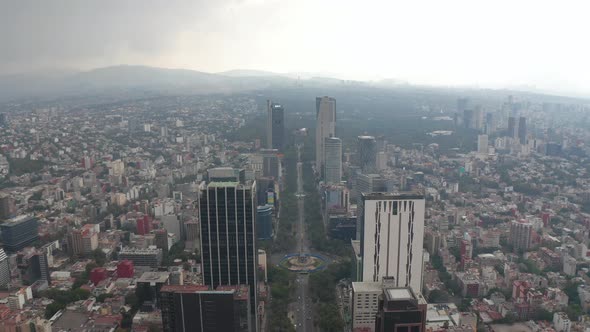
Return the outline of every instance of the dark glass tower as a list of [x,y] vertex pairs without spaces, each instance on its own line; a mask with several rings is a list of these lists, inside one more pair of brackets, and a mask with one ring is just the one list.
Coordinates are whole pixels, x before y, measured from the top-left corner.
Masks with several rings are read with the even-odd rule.
[[358,150],[359,166],[364,174],[372,173],[375,172],[376,166],[376,139],[372,136],[358,136]]
[[[216,289],[220,285],[237,285],[244,284],[250,287],[251,314],[256,318],[257,312],[257,267],[256,230],[255,226],[257,209],[256,202],[256,184],[243,185],[236,182],[211,182],[202,192],[200,200],[201,234],[201,247],[203,279],[204,284]],[[252,321],[257,323],[257,318]]]
[[268,114],[267,123],[267,148],[271,149],[275,149],[282,150],[284,147],[285,134],[284,123],[284,109],[282,105],[273,103],[269,100],[267,102],[267,110]]
[[527,130],[526,121],[526,117],[520,117],[518,123],[518,137],[519,139],[521,144],[526,144],[527,136]]
[[509,117],[508,120],[508,129],[507,136],[510,137],[515,138],[516,136],[516,118],[514,117]]
[[9,253],[14,253],[33,243],[39,238],[38,233],[38,222],[36,218],[31,216],[20,216],[4,222],[0,226],[2,243],[3,243],[5,251]]
[[164,285],[161,290],[162,314],[163,332],[212,332],[216,331],[223,332],[252,332],[251,321],[249,313],[249,291],[247,286],[222,286],[214,291],[209,290],[208,286],[196,285]]

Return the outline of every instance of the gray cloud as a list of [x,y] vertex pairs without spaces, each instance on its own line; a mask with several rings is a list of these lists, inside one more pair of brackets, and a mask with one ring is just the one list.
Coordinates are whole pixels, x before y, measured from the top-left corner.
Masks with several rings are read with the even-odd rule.
[[228,1],[143,1],[139,0],[127,1],[22,1],[3,1],[0,5],[0,72],[17,72],[41,66],[46,67],[82,66],[95,63],[115,63],[126,60],[132,60],[129,55],[155,56],[173,47],[177,33],[201,21],[214,11],[224,5]]
[[46,69],[84,69],[121,64],[135,64],[212,71],[220,71],[239,68],[260,69],[278,72],[332,72],[351,79],[397,78],[420,84],[447,85],[476,84],[482,86],[533,85],[545,89],[590,92],[588,83],[590,48],[584,41],[590,3],[575,0],[551,1],[521,0],[474,1],[470,0],[362,0],[39,0],[0,0],[0,74],[30,72]]

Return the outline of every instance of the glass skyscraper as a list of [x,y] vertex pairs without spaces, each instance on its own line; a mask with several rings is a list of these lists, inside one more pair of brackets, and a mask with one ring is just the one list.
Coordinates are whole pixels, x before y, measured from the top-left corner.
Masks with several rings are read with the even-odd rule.
[[[252,315],[256,318],[257,313],[257,260],[256,237],[256,182],[246,185],[235,182],[210,182],[203,191],[200,198],[201,250],[203,278],[204,284],[214,288],[223,285],[237,285],[244,284],[249,286],[250,290],[251,307]],[[258,322],[255,318],[252,322]]]

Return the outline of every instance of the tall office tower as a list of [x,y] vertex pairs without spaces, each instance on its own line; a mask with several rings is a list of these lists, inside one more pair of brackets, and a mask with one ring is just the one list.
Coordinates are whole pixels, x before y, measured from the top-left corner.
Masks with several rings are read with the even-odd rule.
[[355,203],[361,199],[361,194],[364,193],[383,192],[387,191],[386,179],[385,179],[378,174],[363,174],[361,173],[356,176],[355,182],[352,193],[352,199]]
[[281,169],[281,165],[279,157],[279,150],[275,149],[261,149],[260,152],[262,156],[262,163],[263,161],[262,170],[262,175],[265,177],[271,177],[275,179],[280,179]]
[[5,252],[1,247],[0,250],[0,289],[5,289],[9,288],[10,283],[11,279],[9,263],[9,261],[8,257]]
[[520,220],[518,221],[512,221],[510,227],[510,237],[509,235],[510,243],[516,251],[529,249],[532,245],[532,238],[533,224],[524,220]]
[[207,332],[211,331],[228,332],[248,332],[255,331],[249,313],[251,311],[250,306],[248,285],[220,286],[214,291],[209,290],[209,286],[197,285],[165,285],[160,289],[163,332]]
[[324,146],[324,182],[328,184],[338,184],[341,182],[342,174],[342,142],[339,138],[333,137],[329,137],[325,139]]
[[359,166],[362,172],[366,174],[375,172],[376,168],[376,158],[377,154],[376,147],[376,139],[372,136],[358,136],[358,150]]
[[8,126],[8,117],[6,113],[0,113],[0,126]]
[[489,135],[495,132],[496,126],[494,117],[494,113],[488,112],[487,114],[486,112],[485,123],[485,133]]
[[422,286],[425,201],[423,194],[408,192],[403,193],[362,193],[358,214],[360,225],[360,233],[362,264],[362,281],[380,282],[383,277],[394,277],[394,287],[411,287],[418,292],[421,292]]
[[524,117],[520,117],[518,123],[518,137],[520,141],[520,143],[524,145],[525,144],[527,143],[527,133],[526,118]]
[[426,332],[425,324],[426,320],[427,303],[423,296],[409,287],[400,288],[399,286],[392,288],[385,288],[379,302],[379,309],[376,320],[375,329],[376,332],[404,331],[409,332]]
[[316,142],[315,140],[316,148],[316,170],[319,172],[323,172],[324,168],[324,149],[325,139],[329,137],[335,137],[336,135],[335,131],[336,119],[336,100],[333,98],[325,96],[325,97],[316,97]]
[[474,111],[470,109],[465,109],[463,112],[463,123],[465,128],[472,129],[475,127],[475,120]]
[[516,118],[511,116],[511,117],[508,118],[508,122],[507,135],[508,137],[515,138],[517,133],[516,128]]
[[245,173],[244,169],[240,169],[229,167],[219,167],[215,168],[207,169],[208,178],[209,182],[238,182],[243,183],[245,180]]
[[465,110],[469,108],[469,99],[467,98],[458,98],[457,101],[457,110],[456,108],[457,113],[462,114]]
[[220,285],[237,285],[244,284],[250,286],[251,314],[257,318],[257,258],[255,221],[257,212],[256,205],[256,182],[247,185],[234,182],[210,182],[200,195],[201,248],[203,283],[214,288]]
[[8,220],[0,225],[1,237],[4,249],[7,253],[14,253],[28,246],[34,242],[39,238],[38,231],[38,222],[35,217],[24,215],[22,215]]
[[481,130],[483,128],[484,120],[484,113],[482,110],[480,105],[478,105],[474,111],[473,114],[473,129]]
[[488,153],[488,135],[478,135],[477,144],[477,150],[478,154],[487,155]]
[[271,100],[267,100],[267,149],[275,149],[282,150],[284,147],[285,139],[284,116],[284,109],[282,105],[273,103],[272,104]]

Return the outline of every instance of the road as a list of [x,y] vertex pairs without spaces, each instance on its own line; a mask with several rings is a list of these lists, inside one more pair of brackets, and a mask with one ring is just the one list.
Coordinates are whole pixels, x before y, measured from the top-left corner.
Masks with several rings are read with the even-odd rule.
[[[295,315],[296,332],[311,332],[314,330],[313,321],[313,316],[311,298],[309,290],[309,278],[308,274],[298,274],[296,278],[296,294],[297,298],[295,302],[291,304]],[[303,254],[310,253],[309,246],[309,240],[306,235],[305,220],[305,212],[304,203],[305,195],[303,185],[303,174],[302,169],[303,165],[301,161],[301,146],[298,146],[297,181],[298,212],[297,237],[297,247],[298,252]]]

